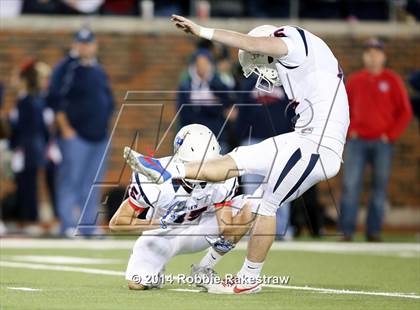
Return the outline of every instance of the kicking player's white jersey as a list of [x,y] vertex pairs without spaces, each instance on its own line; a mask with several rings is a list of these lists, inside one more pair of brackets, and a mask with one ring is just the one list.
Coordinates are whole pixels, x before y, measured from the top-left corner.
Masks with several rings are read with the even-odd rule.
[[311,140],[331,148],[341,156],[341,152],[344,145],[349,124],[349,108],[343,78],[343,73],[337,60],[328,46],[323,40],[306,30],[291,26],[285,26],[279,28],[274,34],[282,39],[288,47],[288,55],[276,59],[276,67],[286,93],[289,99],[296,101],[296,109],[297,119],[295,127],[297,133],[308,136]]
[[[147,212],[147,218],[160,218],[171,205],[179,203],[185,203],[195,209],[185,216],[180,226],[170,226],[166,229],[156,229],[144,232],[138,239],[135,244],[127,266],[126,275],[126,280],[133,280],[149,286],[155,284],[157,275],[162,272],[165,266],[171,258],[178,254],[196,252],[206,249],[209,245],[205,238],[206,235],[215,235],[219,234],[214,205],[232,200],[237,188],[237,179],[233,178],[221,183],[214,184],[208,183],[203,190],[198,184],[192,191],[169,180],[161,184],[152,183],[144,176],[134,171],[129,189],[129,203],[136,209],[147,209],[142,212]],[[166,164],[170,158],[164,158],[159,160]]]
[[286,26],[277,28],[273,35],[282,39],[288,47],[288,55],[274,59],[279,76],[288,97],[294,102],[289,105],[294,106],[296,115],[295,131],[267,139],[255,145],[240,147],[229,153],[242,173],[259,174],[266,177],[265,181],[250,198],[255,213],[268,216],[274,216],[277,208],[283,204],[291,201],[303,194],[306,190],[320,181],[330,178],[337,174],[339,170],[349,122],[348,100],[343,81],[343,74],[335,57],[324,41],[306,30],[297,27]]

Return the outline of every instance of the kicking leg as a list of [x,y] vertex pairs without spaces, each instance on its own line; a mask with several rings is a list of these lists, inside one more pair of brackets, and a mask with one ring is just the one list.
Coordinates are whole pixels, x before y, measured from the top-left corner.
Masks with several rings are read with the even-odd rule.
[[[169,179],[187,178],[215,182],[223,181],[229,178],[236,177],[244,173],[251,173],[265,176],[278,153],[275,139],[267,139],[260,143],[253,145],[240,147],[228,154],[218,159],[199,162],[186,163],[186,164],[172,161],[165,167],[162,166],[161,162],[157,159],[141,155],[127,147],[124,148],[124,157],[132,169],[146,176],[153,182],[162,183]],[[285,140],[287,135],[283,135],[282,140]],[[264,154],[263,158],[260,154]]]

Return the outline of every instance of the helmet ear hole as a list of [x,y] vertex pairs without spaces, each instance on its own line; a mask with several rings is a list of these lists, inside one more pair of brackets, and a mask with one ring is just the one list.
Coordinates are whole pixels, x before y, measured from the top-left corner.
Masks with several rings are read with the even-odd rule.
[[191,151],[195,152],[194,151],[194,148],[192,147],[191,146]]
[[269,56],[268,57],[268,63],[270,64],[274,61],[273,57]]

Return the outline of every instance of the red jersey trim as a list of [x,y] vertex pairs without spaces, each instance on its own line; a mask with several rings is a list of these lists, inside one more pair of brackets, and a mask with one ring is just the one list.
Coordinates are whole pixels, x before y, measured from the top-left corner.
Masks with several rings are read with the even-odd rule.
[[141,213],[147,208],[143,208],[136,205],[131,199],[130,197],[128,200],[130,206],[137,212]]

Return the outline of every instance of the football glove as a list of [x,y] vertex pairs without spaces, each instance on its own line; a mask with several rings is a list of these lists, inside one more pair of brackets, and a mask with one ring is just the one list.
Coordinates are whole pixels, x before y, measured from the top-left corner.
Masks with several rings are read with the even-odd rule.
[[205,237],[208,243],[218,252],[222,253],[226,253],[232,250],[235,246],[235,244],[229,240],[226,240],[223,235],[215,236],[208,235]]
[[160,222],[160,227],[164,229],[166,229],[168,225],[175,224],[179,224],[183,222],[185,216],[189,210],[186,205],[185,201],[181,201],[183,202],[177,202],[168,208],[168,209],[165,214],[161,217]]

